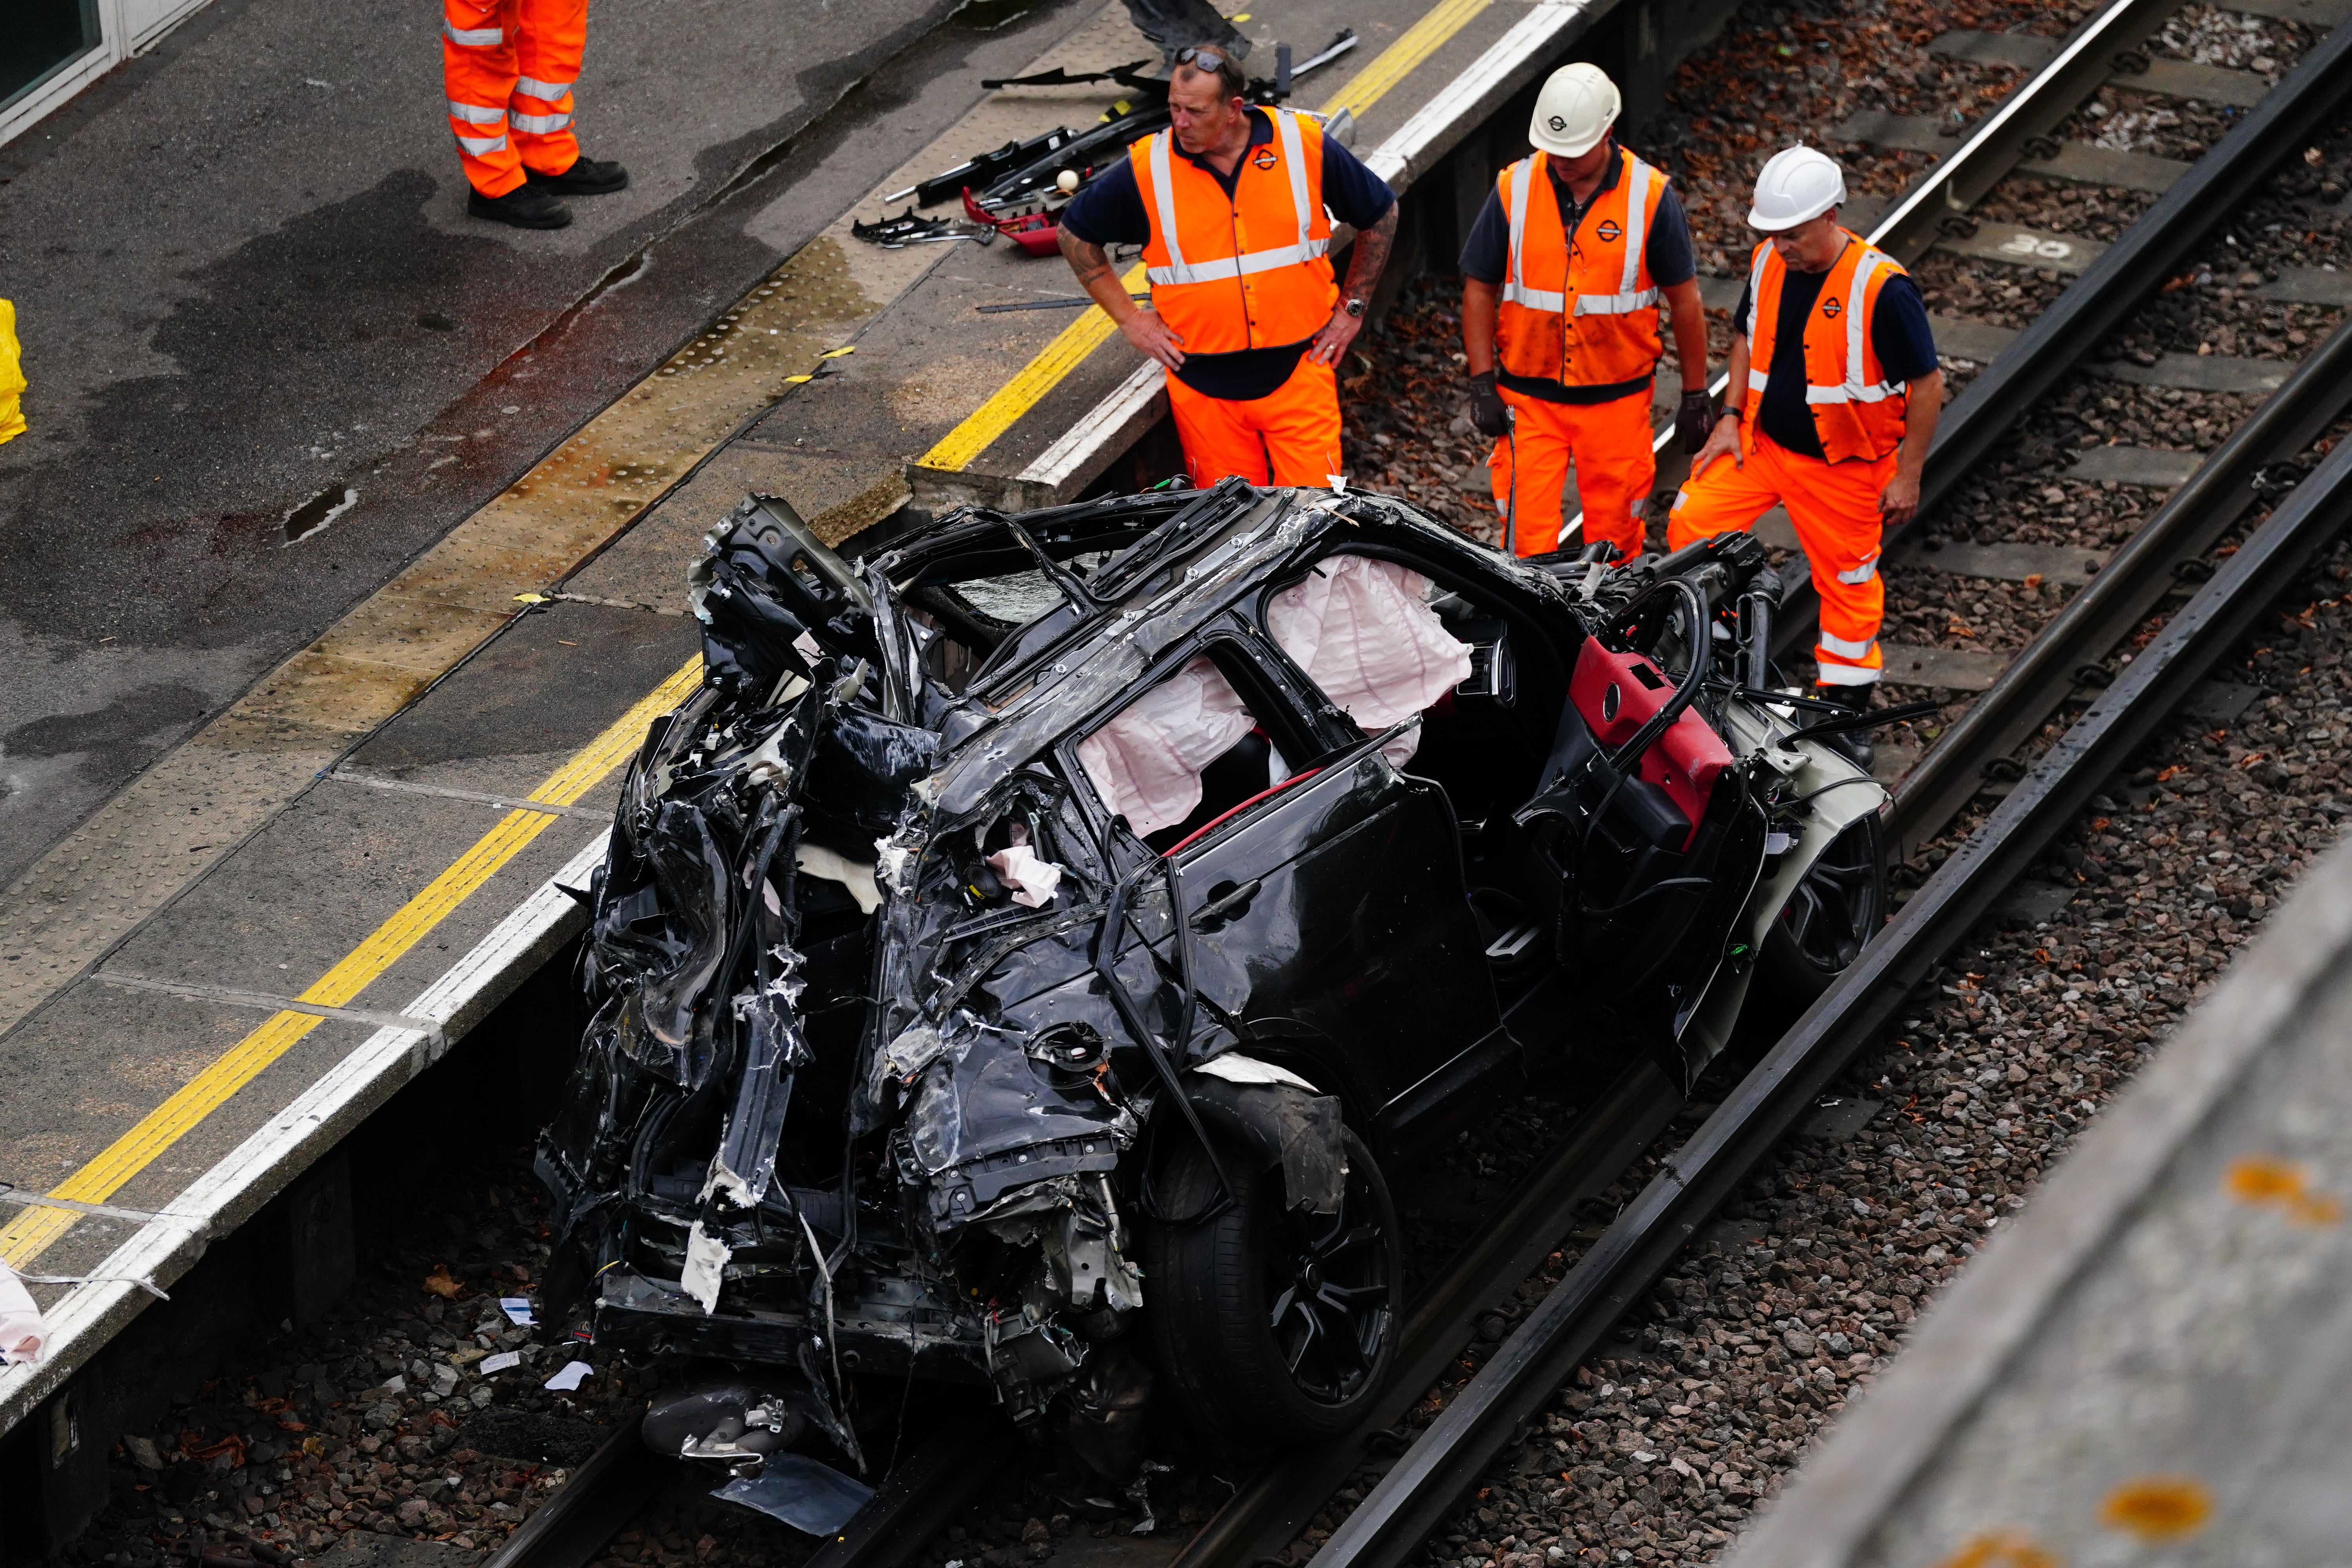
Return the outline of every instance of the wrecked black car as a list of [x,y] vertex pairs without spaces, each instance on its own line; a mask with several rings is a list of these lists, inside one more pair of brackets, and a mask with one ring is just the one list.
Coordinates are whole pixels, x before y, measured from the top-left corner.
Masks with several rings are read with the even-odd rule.
[[1608,1079],[1646,1052],[1688,1085],[1723,1047],[1759,973],[1802,995],[1827,985],[1885,916],[1877,784],[1825,740],[1858,721],[1781,688],[1766,653],[1778,581],[1742,535],[1618,565],[1506,560],[1395,500],[1226,483],[1013,514],[962,509],[850,563],[823,546],[782,500],[751,497],[712,535],[691,584],[706,638],[706,686],[650,731],[625,782],[582,967],[590,1023],[563,1107],[540,1144],[562,1237],[546,1304],[608,1346],[671,1358],[700,1377],[646,1417],[650,1441],[751,1473],[772,1453],[829,1447],[859,1469],[858,1385],[903,1377],[977,1384],[1018,1418],[1086,1438],[1107,1477],[1131,1470],[1148,1394],[1231,1446],[1265,1451],[1340,1431],[1382,1390],[1402,1324],[1398,1223],[1382,1170],[1546,1073]]

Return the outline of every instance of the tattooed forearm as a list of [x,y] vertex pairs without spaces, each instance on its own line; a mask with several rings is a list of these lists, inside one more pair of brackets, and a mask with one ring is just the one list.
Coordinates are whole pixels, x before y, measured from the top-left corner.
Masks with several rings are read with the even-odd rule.
[[1346,298],[1368,298],[1376,284],[1392,247],[1399,220],[1399,207],[1392,204],[1383,216],[1370,228],[1359,232],[1354,242],[1345,288]]
[[1066,226],[1057,229],[1058,247],[1082,287],[1092,292],[1097,280],[1112,278],[1112,267],[1107,253],[1102,247],[1079,239]]

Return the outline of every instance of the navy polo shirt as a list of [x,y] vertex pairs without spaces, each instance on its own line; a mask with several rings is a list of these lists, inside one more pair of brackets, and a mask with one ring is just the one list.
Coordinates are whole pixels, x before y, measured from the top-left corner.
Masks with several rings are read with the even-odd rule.
[[[1789,451],[1822,460],[1826,458],[1805,395],[1807,381],[1801,334],[1829,272],[1807,273],[1790,268],[1783,272],[1775,337],[1775,351],[1760,407],[1747,410],[1762,432]],[[1909,276],[1890,277],[1881,289],[1872,327],[1872,346],[1889,381],[1908,382],[1936,372],[1938,361],[1924,301]],[[1750,337],[1752,273],[1750,287],[1744,291],[1732,317],[1734,331]]]
[[[1129,159],[1124,156],[1096,175],[1060,213],[1059,225],[1081,241],[1099,246],[1148,243],[1151,226]],[[1296,343],[1218,353],[1186,353],[1184,364],[1175,374],[1189,386],[1208,396],[1229,401],[1247,401],[1269,395],[1290,377],[1310,340]],[[1322,196],[1331,216],[1361,231],[1381,220],[1396,202],[1393,192],[1335,138],[1322,138]],[[1242,164],[1238,160],[1232,174],[1219,173],[1205,154],[1190,154],[1177,142],[1171,152],[1211,174],[1231,199]],[[1249,147],[1271,143],[1276,136],[1272,119],[1264,108],[1251,107]]]
[[[1696,262],[1685,214],[1673,186],[1665,186],[1644,243],[1644,263],[1653,279],[1661,289],[1677,286],[1696,278]],[[1507,272],[1509,227],[1498,188],[1490,188],[1461,252],[1459,266],[1465,276],[1498,287]],[[1498,384],[1522,395],[1549,402],[1578,405],[1607,402],[1647,389],[1651,378],[1601,386],[1570,386],[1553,379],[1519,376],[1498,368]],[[1564,183],[1554,177],[1553,187],[1565,233],[1570,235],[1602,194],[1617,186],[1626,162],[1622,154],[1610,163],[1591,201],[1580,206]]]

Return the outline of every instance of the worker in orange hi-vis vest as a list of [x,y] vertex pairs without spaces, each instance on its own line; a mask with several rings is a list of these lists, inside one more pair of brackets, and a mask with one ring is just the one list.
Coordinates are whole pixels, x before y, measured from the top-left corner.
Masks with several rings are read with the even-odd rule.
[[447,114],[469,184],[468,215],[524,228],[559,228],[571,223],[571,212],[559,196],[604,195],[626,187],[629,176],[618,163],[582,157],[574,128],[574,89],[584,52],[587,0],[444,0],[443,49]]
[[[1755,247],[1748,289],[1734,315],[1726,409],[1692,466],[1669,518],[1668,547],[1749,526],[1776,502],[1787,507],[1822,605],[1815,659],[1820,694],[1843,706],[1866,710],[1884,666],[1878,640],[1885,595],[1878,570],[1884,530],[1908,522],[1919,507],[1921,478],[1943,401],[1943,380],[1922,297],[1900,263],[1837,224],[1845,189],[1839,166],[1817,150],[1795,146],[1774,155],[1759,174],[1748,223],[1768,237]],[[1836,742],[1866,766],[1873,753],[1865,731],[1854,731]]]
[[[1129,159],[1098,174],[1060,214],[1060,247],[1081,282],[1137,349],[1164,366],[1171,411],[1193,483],[1203,486],[1228,476],[1284,486],[1343,486],[1336,365],[1358,333],[1398,225],[1393,193],[1308,114],[1248,104],[1239,64],[1212,46],[1179,50],[1169,87],[1172,127],[1133,145]],[[1116,242],[1141,245],[1151,292],[1149,309],[1135,305],[1104,248]],[[1345,286],[1337,285],[1328,253],[1334,217],[1358,230]]]
[[21,367],[21,353],[15,328],[16,315],[13,301],[0,298],[0,444],[26,432],[26,425],[21,411],[20,396],[26,384]]
[[1540,91],[1529,123],[1534,153],[1502,170],[1464,246],[1462,323],[1474,426],[1496,441],[1490,463],[1491,489],[1513,550],[1523,557],[1558,550],[1565,485],[1573,462],[1584,541],[1612,544],[1626,559],[1643,552],[1644,507],[1656,479],[1651,416],[1654,374],[1663,354],[1659,301],[1668,304],[1683,389],[1676,427],[1690,452],[1703,443],[1713,421],[1706,389],[1706,330],[1686,217],[1665,175],[1618,144],[1611,132],[1622,105],[1617,88],[1599,68],[1580,61],[1557,69]]

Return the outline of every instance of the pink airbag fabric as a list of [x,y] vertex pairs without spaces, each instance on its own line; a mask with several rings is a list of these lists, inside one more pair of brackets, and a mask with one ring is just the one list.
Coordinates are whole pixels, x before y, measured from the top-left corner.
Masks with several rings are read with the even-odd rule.
[[[1321,561],[1306,580],[1274,596],[1266,619],[1275,639],[1310,679],[1368,734],[1375,734],[1426,710],[1471,673],[1471,648],[1448,634],[1428,602],[1430,579],[1397,563],[1345,553]],[[1419,731],[1400,735],[1383,750],[1390,762],[1402,765],[1418,748]]]
[[1201,770],[1246,735],[1256,724],[1237,693],[1206,656],[1192,659],[1172,677],[1147,691],[1077,746],[1078,756],[1096,789],[1112,812],[1124,815],[1139,837],[1184,821],[1202,801]]

